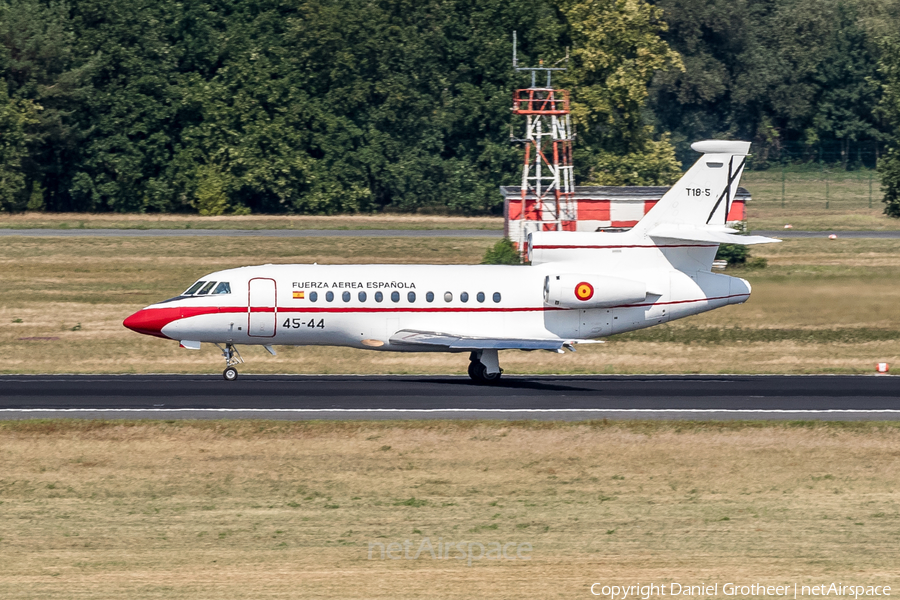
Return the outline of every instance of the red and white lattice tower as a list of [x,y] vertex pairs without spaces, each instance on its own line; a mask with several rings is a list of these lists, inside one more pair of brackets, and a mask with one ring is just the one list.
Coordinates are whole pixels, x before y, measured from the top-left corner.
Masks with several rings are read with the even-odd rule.
[[[529,230],[559,231],[566,230],[575,230],[577,215],[574,194],[574,182],[572,156],[574,133],[571,122],[569,95],[567,90],[555,89],[551,86],[552,71],[564,71],[566,67],[544,67],[542,60],[539,67],[518,67],[516,55],[516,35],[514,31],[513,36],[513,65],[516,71],[531,72],[531,86],[514,92],[512,112],[525,117],[525,136],[521,138],[512,137],[512,141],[525,143],[524,163],[522,172],[520,202],[523,227],[522,240]],[[546,85],[542,88],[537,86],[538,72],[546,76]]]

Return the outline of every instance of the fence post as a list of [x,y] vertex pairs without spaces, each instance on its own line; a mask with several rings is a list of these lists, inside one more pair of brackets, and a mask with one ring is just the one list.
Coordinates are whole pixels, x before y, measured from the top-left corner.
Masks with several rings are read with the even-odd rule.
[[822,165],[822,172],[824,176],[825,180],[826,190],[826,204],[825,208],[828,209],[830,208],[830,203],[829,184],[828,173],[823,164]]
[[781,200],[782,208],[786,207],[785,206],[785,166],[782,160],[781,179],[782,186],[781,195]]
[[873,174],[871,170],[869,173],[869,207],[871,210],[872,206],[872,192]]

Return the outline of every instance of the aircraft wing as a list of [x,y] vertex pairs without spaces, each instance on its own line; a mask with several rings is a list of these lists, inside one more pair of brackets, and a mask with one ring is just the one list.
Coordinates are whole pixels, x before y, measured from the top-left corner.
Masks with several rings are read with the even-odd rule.
[[550,339],[500,338],[489,338],[462,336],[444,333],[410,330],[400,330],[390,337],[390,344],[406,345],[431,346],[463,351],[467,350],[506,349],[562,351],[563,346],[571,349],[571,345],[577,340]]
[[721,243],[747,245],[779,242],[782,240],[761,236],[738,235],[735,230],[728,228],[687,227],[675,225],[659,225],[648,232],[648,236],[680,240],[715,243]]

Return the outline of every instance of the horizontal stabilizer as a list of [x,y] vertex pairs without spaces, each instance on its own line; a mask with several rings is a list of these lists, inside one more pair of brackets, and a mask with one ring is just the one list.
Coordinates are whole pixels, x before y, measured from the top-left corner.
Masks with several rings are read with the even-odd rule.
[[722,227],[709,228],[672,225],[658,225],[647,234],[651,237],[690,241],[716,243],[721,244],[725,243],[729,244],[748,245],[779,242],[782,240],[761,236],[754,236],[740,235],[733,229]]
[[751,143],[749,142],[725,140],[705,140],[691,144],[691,148],[695,151],[704,154],[724,154],[745,155],[749,154]]
[[493,349],[548,350],[553,350],[557,351],[581,340],[544,339],[487,338],[459,336],[443,333],[408,330],[400,330],[390,337],[391,345],[415,345],[441,347],[453,350],[468,351]]

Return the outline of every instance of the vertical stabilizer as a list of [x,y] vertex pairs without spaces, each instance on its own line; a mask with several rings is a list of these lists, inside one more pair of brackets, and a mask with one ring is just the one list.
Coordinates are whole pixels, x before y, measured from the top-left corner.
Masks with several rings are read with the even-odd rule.
[[636,233],[648,234],[652,229],[660,225],[685,225],[701,228],[712,227],[723,228],[739,185],[740,179],[750,147],[750,142],[714,140],[693,143],[691,148],[703,155],[645,216],[633,229]]

